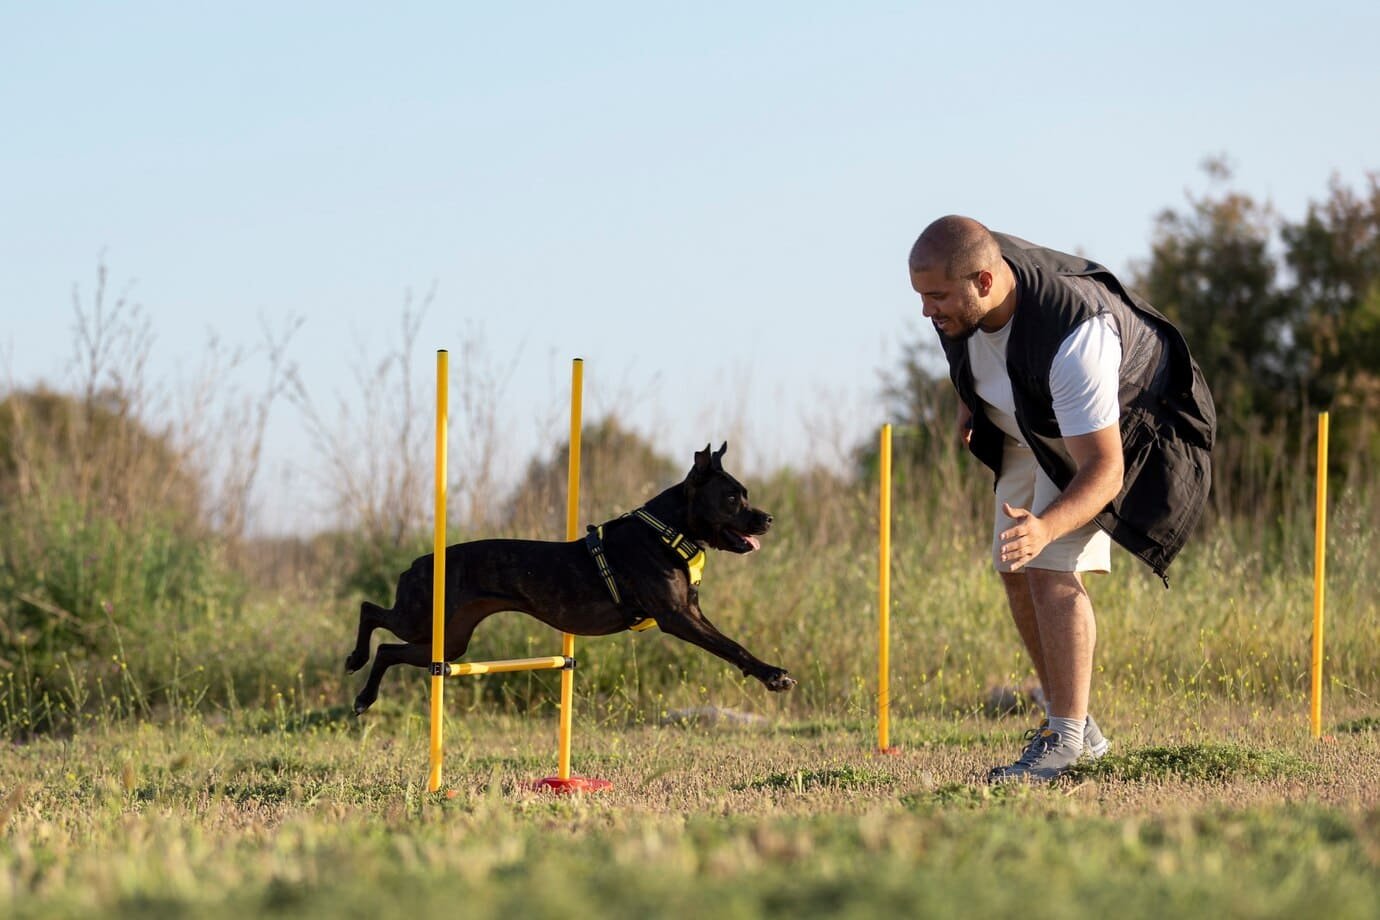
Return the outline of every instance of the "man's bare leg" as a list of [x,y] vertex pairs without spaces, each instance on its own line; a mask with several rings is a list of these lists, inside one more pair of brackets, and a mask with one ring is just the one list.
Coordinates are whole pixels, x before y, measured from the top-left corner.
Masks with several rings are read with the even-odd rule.
[[1026,573],[1038,628],[1039,642],[1044,668],[1041,678],[1050,706],[1050,716],[1084,721],[1087,717],[1096,635],[1096,625],[1091,601],[1078,573],[1028,569]]
[[1041,644],[1039,627],[1029,581],[1024,571],[1011,572],[1000,572],[1014,623],[1031,660],[1043,693],[1048,694],[1048,678]]

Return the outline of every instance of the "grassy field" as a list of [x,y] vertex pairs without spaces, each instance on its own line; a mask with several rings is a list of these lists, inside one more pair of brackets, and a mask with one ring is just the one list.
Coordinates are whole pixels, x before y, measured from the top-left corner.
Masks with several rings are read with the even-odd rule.
[[1046,788],[987,788],[977,777],[1017,748],[1024,718],[901,719],[893,729],[900,755],[873,755],[873,726],[776,717],[751,725],[601,723],[585,714],[576,728],[575,771],[614,783],[599,795],[559,797],[529,789],[531,781],[555,772],[553,719],[451,713],[445,780],[454,797],[425,794],[426,727],[422,694],[408,691],[358,721],[339,708],[242,710],[231,715],[98,724],[65,738],[40,738],[0,751],[0,911],[18,917],[78,916],[413,915],[423,910],[467,917],[912,916],[1373,916],[1380,889],[1380,725],[1359,712],[1329,726],[1329,741],[1311,743],[1302,711],[1180,704],[1154,708],[1109,725],[1113,754],[1074,779]]
[[[141,422],[139,390],[107,397],[94,370],[84,399],[37,391],[0,401],[0,916],[405,916],[428,910],[469,918],[869,916],[1372,917],[1380,900],[1380,602],[1374,592],[1380,495],[1357,456],[1336,483],[1329,538],[1325,741],[1307,733],[1312,588],[1312,500],[1307,441],[1278,434],[1244,447],[1210,517],[1172,571],[1173,590],[1120,554],[1110,576],[1089,579],[1100,628],[1092,708],[1114,745],[1109,758],[1052,787],[986,787],[985,770],[1014,757],[1033,718],[992,713],[992,691],[1031,679],[985,549],[991,483],[948,443],[914,430],[898,455],[893,522],[893,756],[874,755],[877,493],[872,474],[782,470],[751,488],[778,521],[758,554],[711,559],[699,598],[722,631],[801,681],[793,692],[774,696],[714,658],[656,632],[581,642],[574,769],[614,783],[598,796],[558,798],[530,786],[556,770],[556,674],[531,672],[449,683],[445,796],[426,794],[426,680],[413,669],[390,673],[377,706],[358,721],[346,713],[363,677],[340,675],[361,599],[388,602],[397,573],[431,544],[417,426],[341,440],[339,504],[354,509],[342,530],[300,539],[252,540],[242,531],[253,468],[211,477],[205,448]],[[606,520],[660,489],[684,468],[610,422],[587,431],[585,521]],[[560,450],[534,464],[510,501],[483,476],[467,481],[473,511],[450,536],[551,537],[563,516]],[[555,635],[526,616],[498,615],[480,627],[467,659],[554,654]],[[356,443],[394,443],[404,468],[355,470]],[[667,721],[677,710],[728,707],[751,715],[748,724]],[[257,414],[227,414],[231,445]]]
[[[757,558],[714,558],[701,599],[724,631],[802,680],[795,692],[773,696],[713,658],[655,632],[593,640],[579,646],[575,771],[614,782],[599,796],[564,799],[530,790],[532,781],[555,773],[554,674],[531,673],[449,682],[446,781],[454,797],[426,795],[426,680],[412,669],[389,674],[379,705],[358,721],[346,713],[360,679],[339,674],[358,600],[314,588],[261,592],[244,604],[212,601],[139,622],[109,617],[105,657],[58,654],[42,667],[22,649],[0,678],[0,914],[19,916],[400,916],[428,909],[468,917],[1051,916],[1373,916],[1380,894],[1380,720],[1375,708],[1380,620],[1370,586],[1380,552],[1360,507],[1336,515],[1327,660],[1327,741],[1311,742],[1306,722],[1310,588],[1305,552],[1260,532],[1222,528],[1203,537],[1175,571],[1174,591],[1125,560],[1091,585],[1101,628],[1093,707],[1115,747],[1103,763],[1051,788],[987,788],[985,769],[1015,756],[1031,717],[988,715],[989,688],[1019,684],[1027,676],[996,582],[973,546],[933,536],[943,509],[906,506],[898,515],[893,581],[894,758],[872,754],[875,635],[869,496],[838,512],[843,523],[781,529]],[[523,616],[489,620],[471,647],[472,659],[551,653],[553,635]],[[725,706],[757,716],[751,725],[666,724],[668,711]]]

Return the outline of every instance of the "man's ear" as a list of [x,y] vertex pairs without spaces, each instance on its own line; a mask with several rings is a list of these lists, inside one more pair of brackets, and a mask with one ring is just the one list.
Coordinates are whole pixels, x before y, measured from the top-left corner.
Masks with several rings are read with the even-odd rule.
[[986,297],[991,293],[995,280],[994,274],[988,270],[982,270],[977,273],[975,282],[979,296]]

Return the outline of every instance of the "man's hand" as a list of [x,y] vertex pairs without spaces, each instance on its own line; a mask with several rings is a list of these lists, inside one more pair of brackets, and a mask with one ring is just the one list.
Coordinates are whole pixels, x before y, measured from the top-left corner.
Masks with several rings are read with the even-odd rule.
[[973,415],[970,409],[960,400],[958,404],[957,421],[958,437],[960,448],[968,448],[972,437],[973,421]]
[[1066,489],[1037,516],[1028,509],[1014,508],[1003,502],[1003,512],[1012,520],[1014,525],[1001,533],[1001,562],[1012,564],[1012,571],[1017,570],[1031,561],[1050,543],[1088,523],[1116,496],[1121,487],[1123,471],[1119,428],[1114,425],[1088,434],[1066,438],[1064,442],[1078,470]]
[[1027,509],[1014,508],[1008,503],[1003,502],[1003,513],[1013,520],[1013,526],[1001,532],[1000,537],[1002,542],[1000,556],[1002,562],[1011,564],[1011,571],[1017,571],[1037,556],[1054,538],[1047,524],[1040,518]]

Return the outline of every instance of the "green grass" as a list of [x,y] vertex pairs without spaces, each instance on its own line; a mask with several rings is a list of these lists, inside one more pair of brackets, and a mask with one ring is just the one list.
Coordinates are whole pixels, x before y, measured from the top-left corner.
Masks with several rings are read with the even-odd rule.
[[895,781],[893,777],[882,772],[846,764],[840,766],[823,768],[799,769],[789,772],[775,772],[766,777],[737,785],[734,789],[771,789],[791,791],[803,794],[806,790],[821,787],[840,789],[852,789],[891,786]]
[[1204,782],[1225,782],[1236,777],[1263,779],[1307,775],[1313,768],[1297,756],[1285,751],[1252,749],[1237,745],[1209,744],[1191,744],[1165,747],[1152,747],[1134,750],[1121,754],[1109,754],[1095,763],[1079,766],[1074,772],[1074,778],[1115,778],[1138,782],[1175,777]]
[[[898,515],[893,604],[893,757],[874,754],[875,635],[867,513],[860,504],[827,546],[785,526],[755,559],[715,558],[701,597],[714,622],[765,660],[783,663],[802,683],[790,694],[772,695],[713,657],[656,633],[579,641],[575,771],[614,782],[601,795],[563,800],[532,790],[533,781],[554,773],[556,676],[537,672],[447,683],[447,798],[426,794],[426,680],[405,668],[389,674],[376,707],[357,721],[347,705],[362,679],[339,674],[358,601],[315,590],[264,596],[136,628],[107,623],[110,661],[15,659],[0,680],[0,913],[19,917],[463,914],[467,917],[664,917],[800,915],[804,917],[941,916],[1370,916],[1380,893],[1380,724],[1374,711],[1380,614],[1367,588],[1380,542],[1357,531],[1336,567],[1328,635],[1326,740],[1315,744],[1306,733],[1309,580],[1298,564],[1268,565],[1228,530],[1208,535],[1176,569],[1172,592],[1125,560],[1090,586],[1100,618],[1093,709],[1114,743],[1109,757],[1048,788],[985,786],[985,770],[1016,755],[1029,717],[987,718],[989,688],[1018,685],[1027,675],[997,583],[972,545],[927,540],[928,517]],[[482,626],[469,657],[518,657],[550,651],[554,635],[519,615],[497,615]],[[706,706],[728,707],[762,718],[757,725],[672,719],[675,711]]]
[[1020,720],[901,718],[896,735],[922,741],[894,756],[877,756],[866,724],[792,732],[789,723],[752,729],[577,725],[575,771],[614,783],[598,796],[557,797],[532,790],[531,782],[554,771],[555,724],[549,718],[450,713],[445,780],[453,798],[425,793],[426,726],[422,709],[394,705],[357,722],[330,708],[293,713],[287,730],[264,731],[274,713],[247,711],[224,718],[95,725],[68,738],[39,738],[0,750],[0,911],[18,917],[106,916],[399,915],[441,911],[472,917],[695,917],[712,904],[717,917],[830,917],[994,915],[1067,916],[1370,916],[1380,891],[1380,748],[1373,733],[1340,733],[1328,744],[1311,743],[1297,711],[1221,711],[1187,733],[1165,718],[1107,727],[1116,751],[1100,766],[1050,787],[988,787],[979,780],[986,767],[1015,753]]
[[1380,731],[1380,717],[1368,716],[1341,723],[1337,728],[1337,732],[1358,733]]

